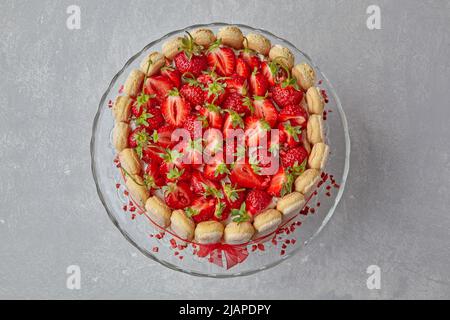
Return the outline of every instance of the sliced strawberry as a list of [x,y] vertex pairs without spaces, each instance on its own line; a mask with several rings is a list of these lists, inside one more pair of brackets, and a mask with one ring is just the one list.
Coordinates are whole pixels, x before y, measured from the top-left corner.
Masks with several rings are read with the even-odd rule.
[[173,84],[173,85],[179,89],[181,86],[181,76],[180,72],[176,69],[170,66],[166,66],[162,68],[161,69],[161,75],[167,77]]
[[217,105],[221,105],[226,96],[226,89],[225,91],[226,84],[225,84],[218,80],[214,80],[213,82],[209,83],[205,89],[204,88],[205,94],[205,103],[213,104]]
[[144,90],[145,94],[155,95],[158,102],[160,103],[165,99],[169,92],[171,90],[174,88],[174,84],[170,81],[170,79],[165,76],[159,75],[149,77],[146,81],[146,84]]
[[186,120],[183,124],[183,128],[190,132],[191,138],[201,138],[203,129],[209,126],[207,119],[199,115],[195,114],[191,114],[187,116]]
[[265,189],[268,185],[270,177],[260,176],[256,174],[253,170],[251,165],[247,162],[239,161],[234,164],[229,177],[230,177],[231,182],[239,187],[245,188],[256,189],[260,190]]
[[241,51],[239,55],[239,58],[243,59],[248,65],[250,68],[250,70],[259,69],[260,69],[261,63],[261,62],[256,53],[251,50],[247,49],[245,49]]
[[217,77],[215,73],[211,72],[203,72],[202,74],[197,77],[197,81],[205,87],[208,87],[208,85],[214,82],[214,81]]
[[219,75],[224,76],[229,76],[233,74],[235,70],[236,60],[234,52],[231,48],[227,47],[222,47],[220,39],[209,47],[207,55],[208,64],[211,69],[216,70]]
[[191,180],[191,187],[194,193],[199,194],[199,193],[203,194],[206,191],[205,188],[206,187],[217,189],[219,188],[219,185],[215,182],[208,179],[204,176],[202,172],[195,170],[193,170]]
[[282,109],[279,114],[279,118],[280,122],[283,122],[290,121],[292,125],[301,126],[302,128],[306,128],[308,117],[308,113],[301,106],[292,104],[289,104]]
[[248,213],[249,213],[253,216],[254,216],[268,208],[272,201],[272,196],[266,192],[261,190],[250,190],[246,197],[245,202]]
[[147,144],[150,140],[150,136],[144,126],[138,126],[132,131],[128,137],[128,143],[129,147],[134,148],[135,148],[139,145],[143,146]]
[[214,104],[210,104],[208,103],[206,104],[200,108],[199,112],[203,118],[200,119],[205,120],[206,120],[209,125],[209,127],[220,129],[222,128],[223,121],[220,107]]
[[286,195],[292,192],[293,185],[294,181],[294,177],[293,174],[284,169],[285,168],[280,167],[278,173],[272,177],[267,191],[270,195],[278,197]]
[[144,182],[147,188],[152,190],[153,189],[157,189],[165,185],[166,183],[164,178],[161,174],[159,170],[159,164],[156,162],[153,162],[149,163],[145,171],[145,173],[143,177],[144,178]]
[[249,66],[245,61],[245,60],[241,58],[237,58],[236,61],[236,74],[246,79],[248,79],[249,78],[251,74],[251,70]]
[[171,146],[176,142],[172,140],[172,134],[175,128],[172,126],[167,124],[161,127],[157,130],[156,134],[153,135],[153,141],[160,146],[164,148],[167,148]]
[[203,197],[198,197],[194,199],[190,207],[185,210],[187,215],[191,217],[197,223],[210,220],[214,214],[216,203],[216,199],[211,197],[206,198],[202,196]]
[[140,116],[135,119],[135,123],[136,125],[145,127],[148,132],[151,133],[155,130],[162,126],[164,122],[164,118],[161,114],[161,110],[155,107],[149,107],[142,111]]
[[259,117],[257,118],[264,119],[269,124],[271,128],[274,128],[277,122],[278,118],[278,114],[277,110],[271,100],[258,96],[254,96],[253,107],[254,105],[254,116]]
[[185,98],[180,95],[179,91],[175,88],[175,89],[171,90],[168,95],[164,100],[161,107],[161,111],[164,118],[171,125],[179,127],[183,124],[187,117],[190,112],[191,108],[190,104]]
[[191,177],[191,174],[190,167],[186,167],[180,168],[173,163],[162,162],[159,169],[160,173],[164,178],[166,182],[166,183],[180,181],[190,181]]
[[203,172],[204,176],[208,179],[214,181],[219,181],[223,179],[226,175],[230,173],[230,172],[227,165],[226,165],[223,153],[219,153],[214,156],[209,163],[205,165]]
[[246,189],[244,188],[238,188],[229,183],[222,183],[221,188],[222,186],[222,192],[224,196],[224,199],[226,203],[229,210],[234,209],[238,209],[244,201],[245,199],[246,193]]
[[224,121],[223,130],[224,139],[227,139],[233,132],[234,134],[234,130],[242,129],[242,131],[245,127],[243,118],[235,111],[231,110],[226,110],[227,114]]
[[245,119],[245,135],[248,146],[252,147],[263,146],[267,145],[269,138],[269,133],[271,129],[270,125],[263,119],[254,116],[250,116]]
[[250,90],[253,96],[265,96],[267,92],[268,88],[268,83],[266,78],[265,77],[258,69],[254,69],[250,77],[250,81],[249,82],[250,86]]
[[214,128],[210,128],[205,131],[203,136],[204,142],[204,148],[203,152],[204,156],[213,156],[219,152],[223,151],[223,137],[222,132],[218,129]]
[[143,148],[143,155],[142,160],[147,163],[161,163],[162,161],[161,155],[165,152],[164,148],[158,145],[154,144],[150,144]]
[[302,131],[300,126],[292,126],[290,122],[286,121],[287,122],[280,123],[278,127],[279,131],[279,143],[286,146],[290,147],[294,147],[298,145],[302,142],[302,134],[301,136]]
[[264,61],[261,65],[261,69],[263,74],[266,78],[270,87],[274,86],[278,83],[283,82],[286,78],[286,72],[281,68],[280,68],[278,64],[272,61],[273,62],[268,62]]
[[151,108],[155,107],[159,104],[156,98],[156,95],[153,94],[149,95],[142,93],[136,98],[136,99],[133,103],[131,109],[131,114],[136,118],[138,118],[143,112],[149,108]]
[[191,139],[187,141],[182,141],[177,145],[177,149],[182,155],[182,159],[181,159],[183,167],[199,167],[203,164],[202,149],[202,138],[195,139]]
[[229,94],[232,93],[237,93],[243,96],[246,96],[248,92],[248,85],[247,78],[245,78],[239,75],[235,74],[225,80],[226,86],[226,90]]
[[173,209],[181,209],[185,208],[191,204],[193,196],[188,184],[185,182],[180,182],[176,183],[169,183],[163,188],[165,201],[168,206]]
[[291,148],[286,151],[284,150],[280,152],[281,162],[284,168],[291,168],[296,169],[300,166],[304,166],[305,162],[308,157],[308,153],[306,149],[302,146],[298,146],[300,147]]

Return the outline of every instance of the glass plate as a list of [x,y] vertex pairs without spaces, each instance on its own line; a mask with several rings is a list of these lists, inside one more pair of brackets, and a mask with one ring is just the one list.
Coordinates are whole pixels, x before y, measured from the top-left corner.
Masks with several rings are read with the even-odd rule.
[[316,70],[318,84],[326,93],[329,99],[324,111],[326,140],[331,149],[328,162],[315,191],[301,212],[289,221],[284,221],[278,230],[263,238],[254,240],[244,245],[200,245],[183,241],[169,231],[162,229],[152,221],[134,204],[124,186],[121,171],[116,167],[115,151],[111,140],[114,121],[111,110],[112,102],[121,91],[126,78],[131,70],[138,67],[142,59],[151,51],[161,51],[161,44],[168,39],[199,27],[206,27],[216,32],[226,23],[214,23],[205,25],[195,25],[179,30],[174,31],[149,44],[128,60],[121,70],[116,74],[102,97],[94,120],[91,144],[91,167],[98,194],[110,218],[124,236],[129,241],[145,255],[171,269],[198,276],[219,277],[243,276],[270,268],[292,256],[311,241],[323,228],[330,219],[342,195],[349,169],[350,142],[346,118],[338,97],[328,80],[308,56],[288,41],[280,38],[267,31],[237,24],[245,34],[252,32],[261,33],[272,42],[289,48],[294,55],[296,63],[307,62]]

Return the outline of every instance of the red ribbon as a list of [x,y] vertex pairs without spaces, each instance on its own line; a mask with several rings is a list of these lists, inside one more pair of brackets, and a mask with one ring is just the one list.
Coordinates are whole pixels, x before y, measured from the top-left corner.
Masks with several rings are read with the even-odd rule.
[[202,258],[208,256],[208,261],[217,265],[224,268],[222,256],[223,257],[222,253],[224,253],[225,258],[226,262],[226,269],[229,269],[236,265],[236,264],[241,263],[248,257],[248,252],[246,246],[231,245],[219,243],[214,244],[206,245],[201,245],[197,244],[198,248],[197,255]]

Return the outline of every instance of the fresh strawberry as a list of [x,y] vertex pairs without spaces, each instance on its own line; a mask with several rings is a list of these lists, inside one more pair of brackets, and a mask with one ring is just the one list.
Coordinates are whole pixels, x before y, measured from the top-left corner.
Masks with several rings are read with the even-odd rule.
[[218,129],[214,128],[210,128],[206,130],[205,131],[203,136],[204,146],[203,152],[204,156],[209,156],[209,155],[213,156],[223,150],[223,137],[222,132]]
[[187,141],[182,141],[177,145],[177,149],[182,155],[182,160],[183,166],[200,167],[202,164],[202,138],[195,139],[191,139]]
[[304,166],[304,162],[308,157],[308,153],[304,147],[303,146],[299,146],[299,147],[292,148],[287,150],[288,151],[283,150],[280,152],[281,162],[284,168],[291,168],[296,169],[300,166]]
[[190,81],[182,86],[180,91],[181,95],[187,99],[193,107],[204,104],[203,103],[205,98],[205,93],[198,82],[195,80],[188,80]]
[[157,134],[153,134],[153,141],[160,146],[164,148],[167,148],[171,146],[176,142],[172,140],[172,134],[175,128],[173,126],[166,124],[158,129],[156,133]]
[[226,96],[225,84],[218,80],[214,80],[214,81],[208,84],[204,91],[205,91],[205,103],[219,105],[222,103]]
[[215,182],[208,179],[204,176],[202,172],[195,170],[193,170],[191,180],[191,187],[194,193],[198,194],[201,193],[203,194],[206,191],[205,188],[211,188],[218,189],[219,185]]
[[263,74],[257,69],[254,69],[252,73],[251,74],[249,84],[250,82],[250,90],[253,96],[265,96],[267,92],[268,88],[268,84],[267,80]]
[[164,100],[161,107],[161,111],[164,118],[171,125],[179,127],[183,124],[187,117],[190,112],[191,108],[190,104],[185,98],[181,96],[178,90],[175,88],[169,92],[168,96]]
[[251,74],[251,70],[249,66],[245,61],[245,60],[241,58],[237,58],[236,61],[236,74],[246,79],[248,79],[249,78]]
[[245,202],[248,213],[249,213],[253,216],[257,215],[259,213],[268,208],[272,201],[272,196],[266,192],[261,190],[250,190],[246,197]]
[[161,75],[167,77],[173,84],[173,85],[179,89],[181,86],[181,76],[180,72],[176,69],[170,66],[163,66],[165,67],[161,68]]
[[245,78],[239,75],[235,74],[225,80],[226,86],[226,90],[229,94],[232,93],[237,93],[243,96],[246,96],[248,92],[248,85],[247,78]]
[[181,48],[182,52],[178,53],[174,58],[175,65],[181,74],[189,73],[195,76],[195,77],[199,76],[202,72],[208,68],[208,62],[206,57],[202,54],[201,50],[202,48],[196,44],[192,36],[188,32],[188,35],[183,38]]
[[224,221],[229,218],[230,210],[227,206],[226,202],[222,201],[219,199],[217,199],[214,212],[212,219],[216,221]]
[[150,162],[146,168],[144,176],[144,182],[148,189],[156,189],[161,187],[165,185],[166,183],[164,178],[165,177],[161,175],[159,168],[159,164],[158,163],[153,161],[154,162]]
[[270,177],[261,176],[255,173],[251,165],[246,161],[239,161],[233,164],[233,168],[229,177],[232,183],[242,188],[258,189],[259,190],[265,189],[268,185]]
[[222,192],[224,196],[224,199],[226,203],[229,210],[239,208],[244,201],[245,199],[246,193],[245,188],[241,188],[239,189],[233,186],[232,184],[228,183],[222,183]]
[[214,104],[210,104],[208,103],[204,105],[206,106],[202,106],[199,111],[202,117],[201,120],[206,120],[210,127],[220,129],[222,128],[223,120],[222,121],[221,111],[220,107]]
[[156,75],[148,78],[147,77],[146,84],[144,90],[145,93],[151,95],[155,95],[158,102],[159,103],[160,103],[165,99],[169,92],[171,90],[174,88],[174,84],[170,81],[170,79],[165,76],[160,75]]
[[156,97],[157,96],[153,94],[149,95],[142,93],[136,98],[136,99],[133,103],[131,109],[131,114],[136,118],[138,118],[143,112],[149,108],[157,107],[158,103]]
[[217,72],[220,76],[229,76],[234,73],[236,64],[236,60],[234,52],[231,48],[221,46],[221,40],[219,39],[211,45],[208,49],[207,58],[209,67]]
[[180,168],[173,163],[162,162],[159,169],[160,173],[164,178],[166,182],[166,183],[180,181],[190,181],[191,177],[191,174],[190,167],[186,167]]
[[223,179],[226,175],[230,173],[230,172],[224,160],[224,158],[223,153],[218,152],[211,160],[210,160],[208,164],[205,165],[203,172],[204,176],[208,179],[214,181],[219,181]]
[[286,79],[286,75],[285,71],[281,68],[280,68],[278,64],[274,62],[268,62],[264,61],[261,65],[261,69],[263,74],[266,78],[270,87],[271,87],[278,83],[282,82]]
[[270,195],[278,197],[286,195],[292,192],[292,189],[294,181],[294,175],[286,170],[280,166],[278,173],[272,177],[267,191]]
[[256,53],[249,49],[244,49],[240,52],[239,57],[239,58],[243,59],[247,64],[250,68],[250,70],[259,69],[260,69],[261,63],[261,62]]
[[197,77],[197,81],[205,87],[208,87],[209,84],[213,83],[217,76],[214,72],[203,72],[202,74]]
[[192,201],[193,196],[188,184],[185,182],[179,182],[177,183],[169,183],[165,186],[163,188],[165,201],[168,206],[173,209],[182,209],[190,205]]
[[289,105],[298,105],[301,101],[303,97],[303,91],[296,88],[296,83],[294,84],[286,80],[280,84],[275,85],[272,90],[272,97],[279,107],[283,108]]
[[259,117],[257,118],[264,119],[269,124],[271,128],[274,128],[277,122],[278,118],[278,114],[277,110],[272,102],[268,99],[264,97],[256,96],[254,96],[253,107],[254,105],[254,116]]
[[165,152],[164,148],[158,145],[154,144],[149,144],[143,149],[142,154],[143,152],[142,160],[147,163],[161,163],[162,161],[161,155]]
[[155,130],[162,126],[164,122],[164,118],[161,114],[161,110],[155,107],[148,107],[147,109],[142,112],[140,116],[135,119],[135,123],[136,125],[145,127],[148,132],[151,133]]
[[244,127],[244,122],[242,118],[236,111],[230,110],[226,110],[227,114],[224,121],[223,130],[224,139],[227,139],[230,135],[230,134],[235,132],[232,130],[242,129],[243,131]]
[[198,197],[194,199],[191,205],[185,210],[187,215],[191,217],[197,223],[210,220],[214,214],[216,203],[216,199],[212,197],[207,198],[203,197]]
[[287,122],[280,123],[278,127],[279,131],[279,142],[281,145],[285,145],[289,147],[294,147],[300,144],[302,140],[301,131],[302,133],[302,131],[300,126],[292,126],[290,122],[286,121]]
[[183,125],[183,128],[190,132],[191,138],[195,138],[199,137],[199,139],[202,135],[202,129],[208,127],[208,120],[203,117],[195,114],[191,114],[189,115],[188,115]]
[[245,119],[245,135],[248,146],[253,147],[262,146],[266,144],[269,138],[269,133],[271,128],[267,121],[263,119],[258,118],[254,116],[250,116]]
[[280,122],[290,121],[292,125],[301,126],[302,128],[306,128],[308,117],[308,115],[306,111],[301,106],[297,105],[289,104],[282,109],[279,114],[279,118]]
[[246,115],[250,114],[250,110],[248,106],[247,97],[244,97],[238,93],[234,92],[228,94],[224,101],[223,100],[222,107],[225,109],[231,110],[236,112],[237,113],[242,115]]
[[128,144],[130,148],[135,148],[139,145],[143,146],[147,144],[150,140],[150,136],[144,126],[138,126],[132,131],[128,137]]

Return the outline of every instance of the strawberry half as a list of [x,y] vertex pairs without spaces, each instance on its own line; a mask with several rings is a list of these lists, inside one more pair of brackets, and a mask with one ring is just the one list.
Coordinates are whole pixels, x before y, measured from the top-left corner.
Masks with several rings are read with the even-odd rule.
[[268,188],[267,191],[270,195],[278,197],[286,195],[292,192],[292,189],[294,181],[294,175],[283,168],[280,168],[277,174],[273,176],[271,180]]
[[175,128],[172,126],[167,124],[163,126],[159,128],[158,128],[157,132],[152,135],[153,139],[154,142],[160,146],[164,148],[167,148],[171,146],[176,142],[172,140],[172,134]]
[[220,129],[222,128],[223,120],[221,115],[221,111],[220,107],[214,104],[207,103],[205,106],[201,107],[199,111],[202,117],[201,120],[206,120],[210,127]]
[[263,74],[257,69],[255,68],[251,74],[249,84],[250,82],[250,90],[253,96],[265,96],[267,92],[268,88],[268,84],[267,80]]
[[193,196],[188,184],[185,182],[180,182],[176,183],[169,183],[163,187],[164,196],[166,204],[173,209],[181,209],[185,208],[191,204]]
[[261,190],[251,190],[247,195],[245,202],[248,213],[249,213],[253,216],[257,215],[259,213],[268,208],[272,201],[272,196],[266,192]]
[[223,179],[226,175],[230,173],[229,169],[224,160],[224,158],[223,153],[219,152],[211,159],[210,163],[206,164],[203,171],[204,176],[208,179],[214,181],[219,181]]
[[211,197],[206,198],[204,197],[196,197],[193,201],[190,207],[185,210],[186,214],[190,217],[197,223],[210,220],[214,214],[216,203],[216,199]]
[[219,39],[210,46],[208,50],[207,57],[208,64],[210,68],[216,71],[219,75],[224,76],[229,76],[234,73],[236,64],[236,60],[234,52],[231,48],[227,47],[221,47],[221,40]]
[[171,80],[165,76],[161,75],[155,75],[157,76],[152,76],[148,78],[147,77],[146,84],[144,90],[145,93],[151,95],[155,95],[158,102],[160,103],[165,99],[169,92],[171,90],[175,87]]
[[257,118],[264,119],[269,124],[271,128],[274,128],[277,122],[278,118],[278,114],[277,110],[271,100],[264,98],[266,97],[254,96],[253,107],[254,105],[254,116],[259,117]]
[[302,134],[301,126],[293,126],[289,121],[285,121],[287,122],[280,123],[278,127],[279,131],[279,143],[283,145],[285,145],[289,147],[294,147],[300,144],[302,140],[301,132]]
[[282,122],[290,121],[292,125],[297,125],[303,127],[301,128],[306,128],[308,117],[308,113],[301,106],[293,104],[289,104],[282,109],[279,114],[279,120]]
[[165,67],[161,68],[161,75],[167,77],[173,84],[173,85],[179,89],[181,86],[181,75],[179,71],[170,66],[163,66]]
[[249,78],[251,74],[251,70],[249,65],[245,62],[245,60],[241,58],[237,58],[236,61],[236,74],[246,79],[248,79]]
[[174,126],[179,127],[183,124],[187,117],[190,112],[191,108],[190,103],[183,97],[179,93],[178,89],[174,88],[173,90],[169,91],[168,96],[164,100],[161,107],[161,111],[164,118],[168,123]]
[[224,123],[223,127],[223,131],[224,139],[226,140],[230,135],[231,134],[235,132],[231,130],[244,129],[244,126],[245,127],[243,118],[235,111],[231,110],[225,110],[227,113]]
[[261,60],[258,57],[255,52],[249,49],[243,49],[239,54],[239,58],[243,59],[247,64],[250,68],[250,70],[259,69],[260,69],[261,64]]
[[246,96],[248,92],[248,87],[247,78],[245,78],[237,74],[235,74],[230,77],[226,79],[225,80],[226,86],[226,90],[229,94],[232,93],[237,93],[243,96]]
[[297,84],[292,82],[288,80],[286,80],[280,84],[275,85],[272,90],[272,97],[279,107],[285,107],[288,105],[298,105],[301,101],[303,97],[303,91],[296,88]]
[[255,116],[250,116],[245,119],[245,135],[248,146],[252,147],[263,146],[267,145],[269,138],[269,134],[271,129],[270,125],[266,121]]
[[232,183],[238,186],[238,187],[254,189],[260,189],[258,190],[264,189],[268,186],[269,180],[267,177],[257,175],[253,170],[251,165],[248,162],[240,161],[234,164],[229,177]]
[[204,176],[202,172],[195,170],[193,170],[191,180],[191,184],[192,190],[197,194],[206,192],[205,187],[213,188],[218,189],[219,185],[215,182],[208,179]]

